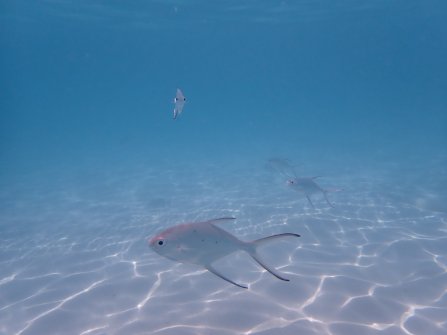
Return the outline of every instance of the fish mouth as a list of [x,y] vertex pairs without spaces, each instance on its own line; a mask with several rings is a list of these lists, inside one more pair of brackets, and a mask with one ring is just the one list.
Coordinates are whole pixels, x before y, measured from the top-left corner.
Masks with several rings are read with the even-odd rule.
[[147,242],[149,246],[149,247],[153,247],[158,239],[158,236],[154,236],[156,237],[149,238],[147,241]]

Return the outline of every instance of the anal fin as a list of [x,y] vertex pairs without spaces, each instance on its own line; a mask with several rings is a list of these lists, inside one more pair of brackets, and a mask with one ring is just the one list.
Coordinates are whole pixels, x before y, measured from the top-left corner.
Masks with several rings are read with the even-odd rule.
[[314,210],[315,208],[315,207],[312,201],[311,200],[310,196],[307,194],[306,193],[306,197],[309,203]]
[[224,280],[236,286],[246,289],[248,289],[248,286],[242,285],[235,282],[230,279],[219,272],[210,264],[208,264],[205,268],[212,273]]
[[323,194],[326,201],[328,203],[330,207],[335,208],[334,206],[329,200],[327,196],[327,191],[323,191]]

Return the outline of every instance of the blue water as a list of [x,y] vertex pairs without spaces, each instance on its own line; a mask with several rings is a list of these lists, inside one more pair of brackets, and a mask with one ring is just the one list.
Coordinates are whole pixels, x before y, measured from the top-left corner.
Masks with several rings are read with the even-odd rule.
[[[160,0],[136,1],[5,0],[0,3],[0,334],[127,334],[447,334],[447,2],[442,0],[188,1]],[[248,290],[235,287],[198,266],[176,263],[158,255],[147,246],[147,239],[174,224],[207,220],[226,216],[237,216],[237,221],[220,226],[244,241],[286,232],[302,234],[300,239],[271,244],[262,251],[267,262],[290,278],[290,283],[277,280],[242,252],[218,261],[220,270],[237,282],[248,283]],[[312,195],[313,208],[304,195],[286,184],[289,178],[316,176],[319,187],[336,191],[327,193],[333,209],[320,194]],[[172,120],[173,98],[180,87],[188,100],[179,119]]]

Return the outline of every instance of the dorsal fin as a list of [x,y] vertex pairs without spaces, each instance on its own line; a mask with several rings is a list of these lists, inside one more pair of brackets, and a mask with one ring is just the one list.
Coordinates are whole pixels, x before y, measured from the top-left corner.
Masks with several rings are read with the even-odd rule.
[[213,224],[217,224],[224,223],[235,220],[237,218],[233,217],[221,217],[223,218],[218,218],[207,221],[207,223]]

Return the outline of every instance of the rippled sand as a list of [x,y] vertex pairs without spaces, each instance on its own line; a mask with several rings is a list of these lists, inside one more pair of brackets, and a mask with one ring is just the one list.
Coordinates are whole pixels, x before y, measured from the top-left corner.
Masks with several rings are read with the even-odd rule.
[[[99,170],[67,173],[66,177],[55,177],[51,172],[3,182],[1,194],[2,231],[0,238],[0,335],[24,334],[261,334],[447,334],[447,215],[442,207],[444,194],[437,194],[437,208],[428,206],[430,183],[419,183],[417,191],[411,187],[411,175],[401,184],[385,172],[335,174],[320,180],[322,185],[342,187],[345,191],[328,195],[336,207],[330,209],[324,199],[314,198],[316,209],[310,208],[306,199],[291,191],[262,168],[262,161],[239,167],[210,166],[155,169],[149,165],[107,173]],[[302,238],[273,244],[263,249],[264,258],[290,278],[290,282],[279,281],[259,267],[244,253],[235,254],[220,261],[219,268],[235,281],[249,284],[249,290],[237,288],[196,266],[177,264],[161,257],[147,247],[146,238],[168,226],[182,222],[208,219],[228,215],[237,216],[237,221],[222,226],[242,239],[248,240],[283,232],[300,233]]]

